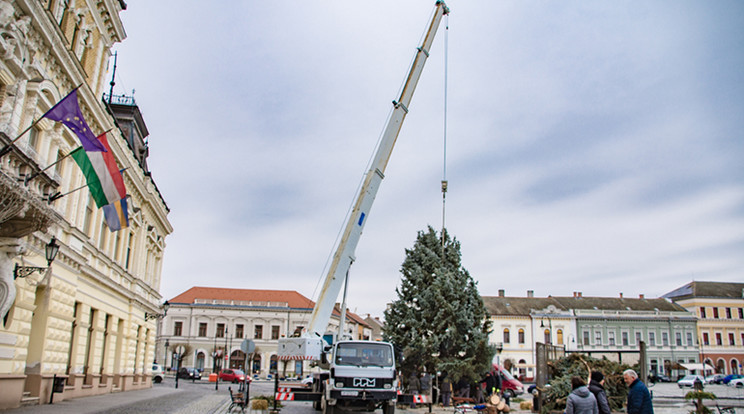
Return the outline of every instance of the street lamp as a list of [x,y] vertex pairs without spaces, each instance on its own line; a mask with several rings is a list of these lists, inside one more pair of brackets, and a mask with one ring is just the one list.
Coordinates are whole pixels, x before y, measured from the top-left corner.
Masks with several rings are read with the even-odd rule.
[[169,340],[167,339],[166,338],[164,345],[165,349],[164,350],[164,352],[163,366],[164,370],[167,364],[167,360],[169,344]]
[[213,373],[216,374],[215,381],[215,390],[218,390],[219,379],[218,366],[218,357],[220,357],[220,355],[217,351],[217,332],[215,332],[215,335],[213,352],[212,357],[213,355]]
[[60,246],[57,242],[56,237],[53,236],[50,241],[45,248],[45,256],[47,261],[48,267],[41,267],[21,266],[16,263],[14,269],[13,276],[14,274],[14,280],[18,278],[24,278],[36,272],[42,273],[49,268],[56,257],[59,251]]
[[162,314],[158,313],[151,313],[145,312],[145,317],[144,315],[145,321],[147,321],[152,319],[156,319],[165,317],[169,308],[170,304],[167,300],[162,305],[163,312]]
[[224,355],[225,361],[225,365],[229,370],[228,350],[228,333],[229,335],[227,323],[226,325],[225,323],[225,328],[224,332],[225,338],[225,350]]
[[497,352],[497,365],[501,366],[500,359],[500,355],[503,350],[504,346],[502,342],[498,342],[500,343],[496,343],[495,347]]

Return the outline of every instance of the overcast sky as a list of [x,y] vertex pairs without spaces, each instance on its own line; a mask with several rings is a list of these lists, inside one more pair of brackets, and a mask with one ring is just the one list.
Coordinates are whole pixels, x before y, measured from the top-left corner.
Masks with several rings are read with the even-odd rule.
[[[441,230],[444,127],[446,118],[447,230],[461,242],[462,262],[486,297],[504,289],[507,295],[568,296],[579,290],[586,296],[657,297],[693,280],[744,282],[744,3],[737,1],[632,1],[614,2],[451,1],[448,32],[441,26],[358,247],[350,275],[349,306],[359,314],[381,316],[386,304],[395,299],[405,252],[428,225]],[[314,300],[345,217],[434,8],[434,0],[217,2],[127,0],[128,9],[121,13],[128,39],[119,45],[115,94],[134,94],[149,129],[149,169],[169,208],[174,231],[167,239],[161,291],[166,300],[194,286],[295,290]],[[445,117],[445,72],[448,86]]]

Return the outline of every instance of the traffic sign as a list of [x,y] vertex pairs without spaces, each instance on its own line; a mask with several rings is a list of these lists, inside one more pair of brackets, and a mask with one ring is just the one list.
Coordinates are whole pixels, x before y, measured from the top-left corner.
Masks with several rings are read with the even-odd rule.
[[255,342],[249,339],[244,339],[240,347],[243,352],[247,354],[253,353],[255,350]]

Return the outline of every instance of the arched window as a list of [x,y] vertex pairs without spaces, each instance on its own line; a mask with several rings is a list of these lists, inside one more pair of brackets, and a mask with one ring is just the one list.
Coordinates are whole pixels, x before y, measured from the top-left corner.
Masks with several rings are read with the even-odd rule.
[[505,328],[503,332],[503,343],[506,344],[510,343],[510,332],[508,328]]
[[240,350],[234,350],[230,356],[229,367],[233,369],[243,369],[247,355]]
[[550,344],[552,343],[551,338],[551,333],[549,329],[545,329],[544,332],[544,338],[545,344]]
[[204,369],[205,359],[205,353],[200,351],[197,355],[196,362],[196,369],[202,370]]
[[726,374],[726,369],[725,362],[723,359],[719,358],[717,361],[716,365],[716,369],[717,373]]
[[738,371],[739,364],[738,361],[734,358],[733,357],[730,361],[731,371],[730,373],[735,375],[740,373]]
[[278,363],[277,365],[278,358],[276,354],[275,354],[270,357],[270,373],[275,374],[277,373],[277,371]]
[[556,342],[557,340],[557,344],[563,344],[563,333],[562,329],[558,329],[556,333],[557,337]]
[[252,369],[252,373],[255,374],[259,374],[261,373],[261,369],[262,359],[260,354],[259,353],[255,353],[254,355]]
[[525,335],[524,330],[520,328],[518,332],[518,343],[520,344],[524,344],[525,342]]

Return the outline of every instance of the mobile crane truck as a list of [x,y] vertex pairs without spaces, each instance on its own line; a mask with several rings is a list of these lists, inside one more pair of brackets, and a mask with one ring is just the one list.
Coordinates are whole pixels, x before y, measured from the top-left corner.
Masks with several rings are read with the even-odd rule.
[[384,175],[385,169],[407,113],[413,94],[422,72],[437,30],[444,15],[449,14],[449,9],[443,1],[437,1],[433,15],[421,45],[417,49],[415,57],[398,99],[393,102],[393,109],[382,135],[373,160],[363,182],[326,276],[307,328],[297,337],[279,339],[278,358],[282,360],[313,360],[324,370],[315,376],[311,390],[302,392],[295,389],[290,393],[275,396],[277,400],[293,400],[314,401],[314,408],[326,414],[334,414],[337,408],[367,410],[382,408],[383,414],[394,414],[398,395],[398,387],[393,345],[385,342],[347,339],[341,335],[330,344],[323,339],[342,285],[355,258],[355,251],[368,215]]

